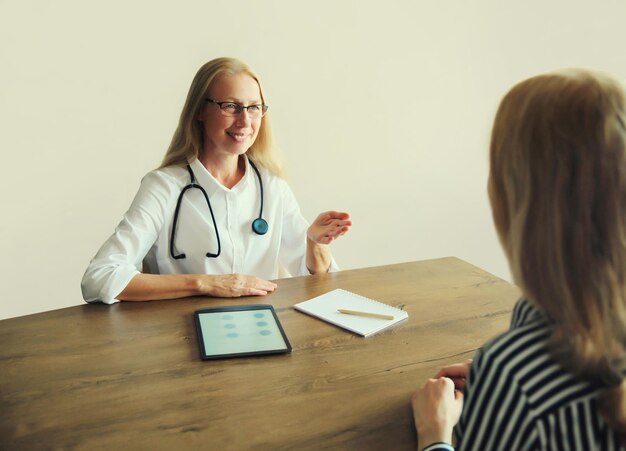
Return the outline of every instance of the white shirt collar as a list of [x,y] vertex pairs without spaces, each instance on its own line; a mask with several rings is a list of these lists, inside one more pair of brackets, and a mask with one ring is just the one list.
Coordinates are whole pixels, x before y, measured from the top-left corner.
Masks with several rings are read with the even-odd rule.
[[245,172],[242,178],[234,187],[230,189],[221,184],[196,157],[191,163],[189,163],[196,179],[197,183],[212,192],[219,189],[225,192],[238,192],[244,189],[252,182],[254,182],[253,177],[256,177],[252,173],[253,169],[251,168],[250,163],[246,155],[243,155],[245,163]]

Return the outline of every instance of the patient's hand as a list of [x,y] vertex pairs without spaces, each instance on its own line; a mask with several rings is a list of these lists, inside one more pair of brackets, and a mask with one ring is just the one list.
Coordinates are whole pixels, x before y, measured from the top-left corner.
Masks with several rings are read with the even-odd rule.
[[451,443],[453,428],[460,418],[463,404],[463,393],[456,390],[450,378],[443,377],[427,380],[423,387],[412,395],[412,405],[415,425],[418,435],[418,449],[437,442]]
[[464,390],[466,380],[468,376],[472,361],[473,360],[469,359],[462,363],[459,363],[444,367],[439,371],[435,377],[437,379],[443,377],[447,377],[453,381],[455,390],[462,391]]

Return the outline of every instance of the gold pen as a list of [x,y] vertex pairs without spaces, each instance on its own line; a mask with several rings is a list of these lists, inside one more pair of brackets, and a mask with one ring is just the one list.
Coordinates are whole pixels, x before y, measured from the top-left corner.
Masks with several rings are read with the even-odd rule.
[[366,312],[350,310],[346,309],[338,309],[338,312],[345,314],[349,314],[359,316],[375,318],[382,319],[390,320],[394,319],[394,316],[390,315]]

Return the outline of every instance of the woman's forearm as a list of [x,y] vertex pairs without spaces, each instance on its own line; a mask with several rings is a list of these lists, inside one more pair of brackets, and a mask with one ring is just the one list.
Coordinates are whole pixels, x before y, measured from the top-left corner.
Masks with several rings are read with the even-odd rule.
[[137,274],[117,297],[117,299],[125,301],[136,301],[157,300],[172,299],[192,296],[202,294],[202,290],[201,275],[191,275],[165,274],[161,275],[149,274]]
[[275,290],[277,286],[275,283],[253,276],[235,274],[213,275],[200,274],[190,275],[170,275],[138,274],[133,278],[122,292],[117,296],[117,300],[130,301],[139,301],[173,299],[201,295],[219,297],[235,297],[257,295],[264,295]]
[[308,269],[311,274],[315,274],[328,272],[332,261],[332,256],[328,245],[319,244],[308,238],[307,239],[306,264]]

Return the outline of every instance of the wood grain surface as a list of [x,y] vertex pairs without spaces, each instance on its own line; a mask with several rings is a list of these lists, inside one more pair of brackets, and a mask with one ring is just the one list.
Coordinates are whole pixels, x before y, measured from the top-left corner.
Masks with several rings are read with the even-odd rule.
[[[519,294],[518,288],[455,257],[437,259],[278,280],[279,289],[268,296],[227,299],[200,297],[178,300],[108,305],[90,304],[0,321],[0,450],[61,449],[133,449],[274,450],[293,449],[408,450],[416,447],[410,404],[411,393],[442,366],[469,358],[486,340],[508,328],[511,310]],[[293,347],[292,354],[201,361],[192,312],[211,306],[254,303],[272,303]],[[407,310],[409,319],[372,337],[363,338],[294,310],[292,305],[336,288],[342,288]]]

